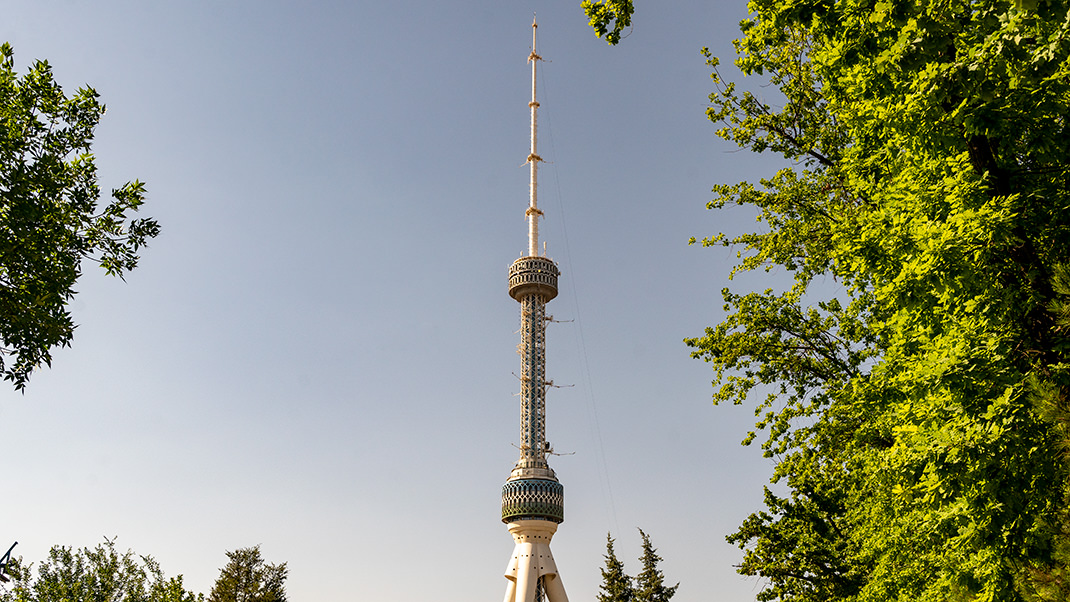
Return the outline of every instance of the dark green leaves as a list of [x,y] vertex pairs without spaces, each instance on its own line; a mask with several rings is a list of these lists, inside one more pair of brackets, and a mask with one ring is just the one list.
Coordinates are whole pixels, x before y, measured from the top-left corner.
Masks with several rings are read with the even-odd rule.
[[632,578],[625,572],[623,564],[615,554],[614,541],[610,534],[607,534],[607,542],[605,558],[605,567],[601,569],[602,581],[596,598],[597,602],[634,602],[635,594]]
[[208,597],[208,602],[286,602],[285,581],[288,576],[287,563],[275,564],[267,563],[261,556],[259,545],[251,547],[227,552],[228,562],[222,569]]
[[601,570],[603,579],[597,598],[597,602],[669,602],[680,585],[666,586],[663,572],[658,568],[662,558],[658,555],[647,534],[641,528],[639,532],[642,539],[642,553],[639,559],[643,569],[633,578],[625,573],[623,563],[616,557],[613,538],[607,533],[607,550],[605,556],[605,567]]
[[19,389],[24,389],[34,368],[51,364],[51,348],[70,345],[74,326],[68,307],[75,293],[73,286],[81,274],[84,259],[99,263],[108,274],[121,276],[136,267],[139,249],[159,233],[159,226],[152,218],[132,219],[129,214],[138,211],[145,198],[145,186],[136,180],[112,191],[112,201],[101,209],[96,167],[90,150],[94,129],[106,110],[93,88],[83,88],[69,98],[54,80],[47,62],[39,61],[21,78],[14,73],[13,49],[5,43],[0,49],[0,342],[0,372]]

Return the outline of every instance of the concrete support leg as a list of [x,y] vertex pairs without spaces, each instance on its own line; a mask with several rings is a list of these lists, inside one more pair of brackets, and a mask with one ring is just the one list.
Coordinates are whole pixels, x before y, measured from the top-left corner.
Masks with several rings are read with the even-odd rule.
[[516,593],[516,583],[515,579],[507,575],[508,583],[507,588],[503,602],[514,602]]
[[546,576],[544,580],[544,589],[546,593],[548,602],[568,602],[568,598],[564,589],[559,575],[555,574]]

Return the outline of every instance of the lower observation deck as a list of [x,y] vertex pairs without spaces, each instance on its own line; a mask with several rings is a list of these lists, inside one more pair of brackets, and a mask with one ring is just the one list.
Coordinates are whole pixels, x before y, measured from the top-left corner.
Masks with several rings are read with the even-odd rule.
[[541,479],[517,479],[508,481],[502,487],[502,522],[509,523],[521,520],[543,520],[559,523],[564,522],[564,487],[557,481]]

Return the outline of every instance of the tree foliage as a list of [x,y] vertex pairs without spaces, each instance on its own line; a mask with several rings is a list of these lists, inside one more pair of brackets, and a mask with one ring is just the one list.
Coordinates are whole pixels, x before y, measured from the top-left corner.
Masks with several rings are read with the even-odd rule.
[[275,564],[268,563],[262,558],[259,545],[227,552],[228,562],[222,569],[208,597],[208,602],[286,602],[287,598],[284,585],[288,574],[287,563]]
[[52,547],[48,558],[39,565],[35,577],[32,564],[23,565],[21,558],[13,558],[7,569],[12,581],[0,595],[0,602],[203,602],[203,596],[184,589],[182,576],[167,578],[158,564],[152,557],[135,555],[132,551],[118,553],[113,540],[107,540],[95,548],[74,549],[62,546]]
[[622,32],[631,25],[631,19],[634,9],[632,0],[583,0],[581,6],[589,20],[589,23],[599,37],[604,37],[609,44],[614,45],[620,41]]
[[658,555],[647,534],[640,529],[639,531],[642,539],[642,554],[640,558],[642,569],[635,579],[634,602],[668,602],[674,596],[679,584],[672,586],[666,586],[663,573],[658,566],[662,558]]
[[604,556],[606,563],[601,571],[603,580],[597,598],[597,602],[668,602],[674,596],[679,584],[670,587],[665,585],[664,575],[658,566],[662,559],[656,552],[647,534],[639,529],[642,540],[642,554],[639,559],[642,566],[640,573],[633,578],[624,571],[624,565],[615,555],[614,541],[610,534],[607,534],[607,550]]
[[623,562],[616,557],[614,546],[614,539],[607,533],[607,542],[605,558],[605,567],[601,569],[602,581],[596,598],[597,602],[633,602],[635,594],[631,577],[626,574]]
[[33,369],[50,364],[53,347],[70,345],[75,327],[68,308],[85,259],[96,262],[109,274],[122,276],[137,265],[139,249],[159,232],[159,226],[152,218],[132,219],[128,217],[144,203],[145,187],[140,181],[129,182],[112,191],[112,199],[105,207],[98,207],[100,195],[94,158],[90,151],[95,127],[106,110],[94,89],[85,86],[68,98],[53,78],[51,68],[46,61],[37,61],[23,77],[15,75],[12,47],[0,45],[0,341],[0,371],[19,391],[25,387]]
[[721,77],[718,59],[706,53],[716,87],[707,116],[723,125],[718,134],[749,150],[781,154],[792,165],[757,182],[717,185],[711,210],[737,203],[756,207],[760,227],[752,233],[709,235],[701,244],[733,246],[741,252],[735,271],[777,270],[793,276],[787,290],[722,293],[728,318],[685,343],[714,368],[715,403],[754,404],[757,418],[764,453],[775,460],[776,493],[766,490],[765,509],[752,514],[729,540],[745,550],[740,572],[764,578],[760,601],[999,601],[1069,599],[1068,451],[1070,447],[1070,287],[1065,276],[1070,257],[1070,7],[1066,0],[752,0],[736,48],[738,69],[772,84],[780,92],[776,101],[760,98]]

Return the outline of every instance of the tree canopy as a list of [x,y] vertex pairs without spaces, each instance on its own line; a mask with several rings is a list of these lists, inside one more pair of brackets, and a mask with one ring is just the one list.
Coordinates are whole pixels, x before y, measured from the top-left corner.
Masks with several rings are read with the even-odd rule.
[[602,581],[599,591],[596,597],[597,602],[633,602],[635,594],[632,579],[625,571],[623,562],[616,556],[614,545],[615,541],[608,533],[605,557],[605,567],[601,569]]
[[639,559],[642,566],[641,572],[632,578],[625,572],[623,563],[617,558],[611,534],[607,534],[607,550],[605,556],[605,567],[601,569],[602,583],[596,598],[597,602],[668,602],[675,594],[679,584],[670,587],[665,585],[664,575],[659,566],[662,559],[657,553],[649,537],[643,530],[638,529],[642,540],[642,553]]
[[[0,602],[205,602],[205,596],[185,589],[182,576],[166,577],[158,562],[151,556],[137,554],[129,550],[120,554],[116,549],[115,540],[107,540],[94,548],[73,549],[67,546],[54,546],[49,553],[49,557],[38,565],[35,575],[34,564],[25,564],[21,557],[12,558],[5,569],[10,582],[0,592]],[[228,562],[221,570],[208,598],[208,602],[286,602],[285,581],[288,575],[287,563],[275,564],[267,563],[261,556],[259,545],[227,552]]]
[[184,589],[182,576],[167,578],[157,562],[150,556],[139,556],[130,551],[120,553],[116,550],[114,540],[107,540],[94,548],[75,549],[58,545],[51,549],[48,558],[40,563],[34,575],[33,564],[24,565],[21,558],[13,558],[8,566],[11,582],[0,594],[0,602],[203,602],[203,596]]
[[631,19],[634,9],[632,0],[583,0],[581,6],[589,20],[589,24],[593,27],[597,35],[606,39],[607,43],[614,45],[620,42],[623,30],[631,25]]
[[24,389],[34,368],[51,364],[51,349],[70,344],[75,326],[68,308],[85,259],[99,264],[108,274],[121,276],[137,266],[139,249],[160,232],[157,222],[150,218],[132,219],[128,216],[143,205],[146,190],[137,179],[112,190],[112,199],[105,207],[98,207],[100,196],[94,157],[90,151],[94,130],[106,110],[95,90],[85,86],[68,98],[53,77],[47,61],[37,61],[21,78],[15,74],[12,48],[6,43],[0,46],[0,341],[0,373],[19,390]]
[[714,233],[700,243],[739,248],[741,261],[732,271],[777,270],[794,278],[788,289],[751,292],[723,291],[726,319],[685,343],[714,368],[715,403],[753,404],[759,421],[747,444],[761,431],[763,452],[777,462],[773,478],[781,487],[765,492],[765,509],[752,514],[729,540],[745,550],[740,572],[764,578],[759,600],[824,601],[1064,600],[1069,597],[1067,492],[1070,433],[1070,366],[1067,312],[1070,251],[1070,4],[1065,0],[752,0],[736,44],[736,64],[745,76],[758,77],[779,89],[779,101],[763,100],[721,77],[718,59],[705,51],[715,87],[708,113],[724,138],[752,151],[778,153],[792,164],[760,181],[717,185],[711,210],[737,203],[756,207],[760,226],[752,233]]
[[287,598],[284,585],[288,574],[287,563],[275,564],[268,563],[262,558],[259,545],[227,552],[228,562],[222,569],[208,597],[208,602],[286,602]]
[[675,594],[680,584],[666,587],[664,575],[659,566],[662,559],[657,553],[646,533],[641,529],[639,530],[642,540],[642,552],[640,559],[642,570],[635,576],[635,593],[634,598],[635,602],[668,602]]

